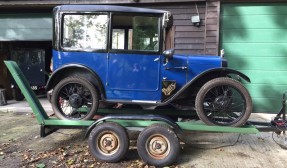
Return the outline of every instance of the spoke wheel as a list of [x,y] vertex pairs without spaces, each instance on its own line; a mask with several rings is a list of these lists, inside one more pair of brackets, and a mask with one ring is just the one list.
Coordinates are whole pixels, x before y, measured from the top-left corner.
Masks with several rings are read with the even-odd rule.
[[51,101],[52,107],[57,117],[61,119],[84,120],[92,119],[96,112],[98,107],[98,94],[94,86],[90,82],[83,78],[68,77],[64,79],[60,82],[56,86],[53,91]]
[[144,129],[140,134],[137,141],[137,150],[139,155],[142,159],[145,162],[152,165],[157,166],[167,166],[171,164],[175,161],[179,154],[180,149],[180,145],[178,139],[176,135],[172,129],[165,125],[158,124],[154,124]]
[[128,150],[129,146],[129,140],[128,135],[126,131],[123,127],[116,123],[111,122],[107,122],[98,125],[92,130],[89,136],[88,142],[90,151],[95,158],[105,162],[117,162],[123,158],[126,154]]
[[236,126],[241,126],[245,124],[249,117],[252,111],[252,101],[249,93],[243,85],[237,81],[230,78],[217,78],[210,81],[205,84],[199,91],[196,98],[196,110],[199,117],[203,122],[209,125]]

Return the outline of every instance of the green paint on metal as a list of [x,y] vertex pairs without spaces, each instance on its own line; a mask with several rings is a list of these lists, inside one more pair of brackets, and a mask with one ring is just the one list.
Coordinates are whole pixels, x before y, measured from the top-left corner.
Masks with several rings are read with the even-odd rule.
[[48,125],[69,126],[81,126],[86,127],[91,125],[94,121],[86,121],[78,120],[80,121],[70,120],[62,120],[50,118],[47,115],[41,104],[35,94],[31,89],[29,84],[26,79],[24,75],[18,66],[14,61],[4,61],[8,69],[12,75],[17,84],[21,90],[33,112],[37,120],[40,125]]
[[51,119],[45,120],[45,125],[49,125],[54,126],[52,125],[56,126],[54,125],[61,126],[75,126],[79,127],[77,126],[87,127],[91,125],[94,121],[92,120],[63,120],[55,119],[49,118]]
[[[209,126],[204,124],[204,123],[196,121],[191,121],[189,122],[177,122],[178,125],[185,131],[195,131],[214,132],[233,133],[253,134],[259,133],[259,131],[253,126],[236,127],[220,126]],[[115,122],[116,122],[120,124],[125,127],[146,127],[150,125],[156,123],[160,123],[157,121],[153,121],[133,120],[109,120]]]
[[229,63],[229,67],[240,71],[247,75],[251,79],[252,83],[245,85],[250,92],[254,106],[254,112],[277,113],[281,107],[281,98],[283,93],[287,91],[287,82],[286,78],[287,74],[287,68],[286,64],[287,58],[287,33],[287,23],[284,21],[287,15],[287,3],[233,3],[231,4],[223,4],[221,12],[220,43],[220,47],[225,49],[225,55]]
[[188,110],[182,110],[166,109],[162,110],[162,109],[149,110],[139,109],[128,109],[122,108],[124,109],[98,109],[97,113],[102,114],[145,114],[162,115],[166,115],[173,116],[171,115],[180,116],[189,116],[187,117],[193,116],[197,116],[196,111]]
[[178,122],[178,124],[183,130],[192,131],[197,131],[214,132],[231,133],[235,133],[250,134],[254,134],[259,133],[259,130],[254,126],[233,127],[223,126],[210,126],[203,124],[205,123],[193,122]]
[[44,124],[44,120],[49,118],[46,113],[39,101],[34,93],[31,89],[29,84],[26,79],[24,75],[18,66],[14,61],[4,61],[7,67],[17,84],[18,85],[33,111],[36,118],[39,124]]

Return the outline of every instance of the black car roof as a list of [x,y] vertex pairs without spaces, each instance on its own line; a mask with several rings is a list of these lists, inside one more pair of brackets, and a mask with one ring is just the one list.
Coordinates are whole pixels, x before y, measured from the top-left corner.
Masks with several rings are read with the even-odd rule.
[[93,12],[97,11],[106,12],[119,12],[136,13],[141,13],[158,14],[162,14],[168,12],[168,11],[152,9],[143,8],[133,7],[120,6],[110,5],[62,5],[56,7],[56,10],[66,12],[71,12],[75,11],[82,12]]

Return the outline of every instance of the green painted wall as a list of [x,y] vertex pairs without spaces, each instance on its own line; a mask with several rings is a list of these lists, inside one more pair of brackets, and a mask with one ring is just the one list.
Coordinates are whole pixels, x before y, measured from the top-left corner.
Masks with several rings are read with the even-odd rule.
[[229,62],[229,67],[239,70],[251,78],[251,84],[244,84],[250,92],[253,100],[254,108],[254,112],[276,113],[281,109],[282,94],[287,91],[287,10],[287,3],[237,3],[235,4],[222,4],[221,15],[220,38],[220,47],[225,49],[225,55]]
[[46,14],[9,14],[11,15],[5,14],[0,14],[0,41],[51,41],[52,39],[52,15]]

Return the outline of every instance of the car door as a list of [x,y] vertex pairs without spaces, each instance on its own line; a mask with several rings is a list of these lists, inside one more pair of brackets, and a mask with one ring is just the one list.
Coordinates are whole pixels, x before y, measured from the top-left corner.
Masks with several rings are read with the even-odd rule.
[[107,92],[107,96],[113,99],[138,100],[160,100],[160,68],[161,56],[159,53],[159,16],[128,15],[116,14],[112,18],[111,43],[110,47],[111,49],[108,55],[108,66],[107,85],[109,92]]

